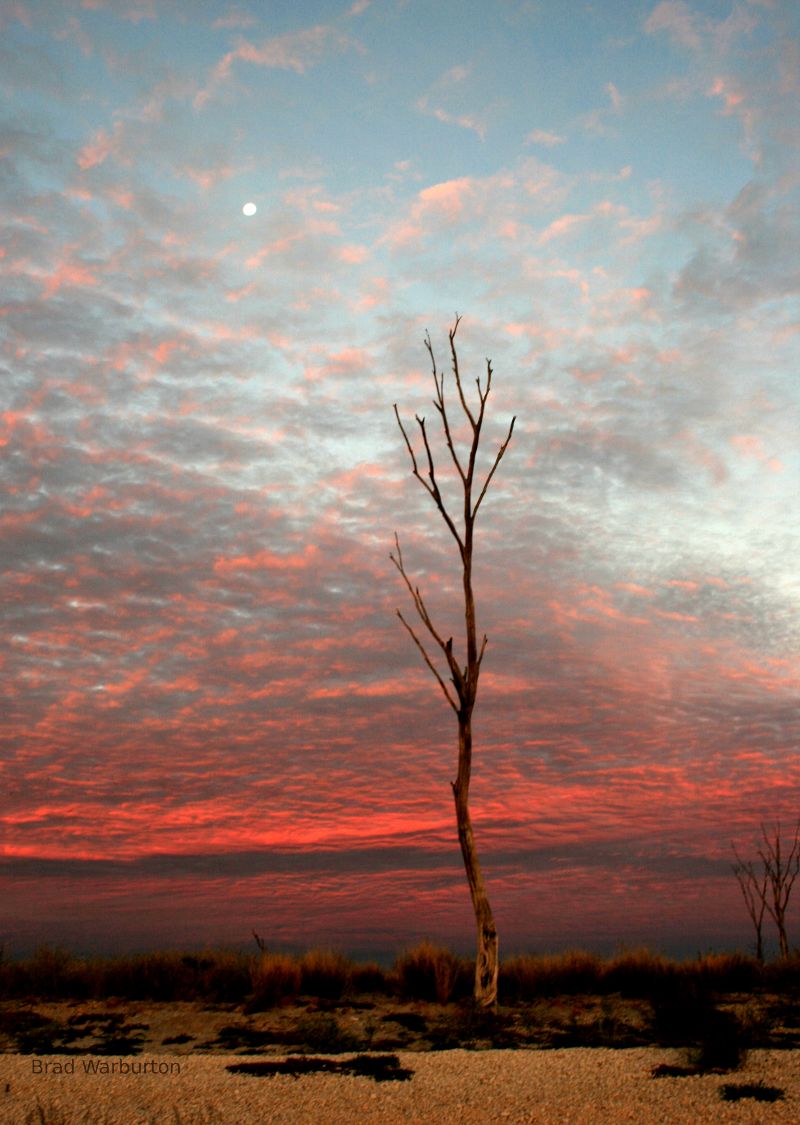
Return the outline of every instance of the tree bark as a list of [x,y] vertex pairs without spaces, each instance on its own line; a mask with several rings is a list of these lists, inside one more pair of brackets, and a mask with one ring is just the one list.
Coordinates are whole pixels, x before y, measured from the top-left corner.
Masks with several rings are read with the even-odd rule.
[[499,961],[499,942],[493,914],[486,890],[475,842],[468,803],[471,766],[472,735],[471,730],[471,715],[465,718],[459,717],[459,759],[457,780],[452,785],[454,797],[459,841],[476,923],[476,960],[474,994],[476,1005],[489,1009],[495,1005],[497,996]]

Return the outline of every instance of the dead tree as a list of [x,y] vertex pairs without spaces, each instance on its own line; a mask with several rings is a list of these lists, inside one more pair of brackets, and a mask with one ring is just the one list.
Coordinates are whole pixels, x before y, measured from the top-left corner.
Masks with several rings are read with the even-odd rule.
[[773,824],[770,835],[764,823],[760,825],[764,847],[757,850],[761,863],[761,872],[757,875],[753,861],[743,861],[732,844],[733,850],[737,861],[733,868],[756,931],[757,946],[756,953],[758,960],[763,961],[763,944],[762,931],[765,912],[773,919],[778,932],[779,953],[781,957],[788,957],[789,951],[785,918],[793,885],[800,871],[800,821],[797,821],[788,854],[782,840],[780,823]]
[[769,913],[776,925],[778,932],[780,957],[788,957],[789,951],[785,922],[785,915],[794,882],[800,870],[800,820],[795,827],[793,839],[787,855],[782,846],[780,822],[774,825],[770,836],[762,822],[761,829],[765,847],[758,852],[768,879],[770,890],[766,905]]
[[767,891],[768,877],[765,870],[760,875],[756,875],[752,861],[743,861],[732,843],[736,862],[732,867],[744,899],[748,913],[754,926],[756,934],[756,958],[762,964],[764,960],[763,933],[763,923],[767,902]]
[[492,1007],[496,1003],[498,970],[498,936],[478,857],[469,809],[469,792],[473,749],[472,717],[477,695],[479,674],[488,638],[484,635],[478,648],[472,576],[475,520],[489,484],[512,438],[514,418],[481,487],[475,481],[476,463],[487,401],[491,390],[492,364],[487,358],[485,387],[477,378],[478,407],[467,404],[454,340],[461,319],[457,315],[449,337],[451,363],[458,403],[472,437],[466,450],[457,451],[448,405],[445,401],[444,374],[438,371],[429,333],[424,342],[430,358],[435,388],[434,406],[440,418],[444,439],[463,491],[463,526],[447,508],[439,486],[425,418],[414,415],[420,431],[426,464],[422,470],[395,403],[394,412],[411,460],[412,472],[431,498],[458,547],[463,582],[466,663],[460,664],[454,651],[452,637],[445,639],[431,619],[421,592],[408,577],[396,532],[396,553],[390,554],[413,600],[415,610],[431,641],[440,650],[452,690],[418,635],[398,609],[397,614],[438,683],[458,722],[458,763],[456,780],[452,783],[459,841],[477,927],[477,948],[474,999],[482,1007]]

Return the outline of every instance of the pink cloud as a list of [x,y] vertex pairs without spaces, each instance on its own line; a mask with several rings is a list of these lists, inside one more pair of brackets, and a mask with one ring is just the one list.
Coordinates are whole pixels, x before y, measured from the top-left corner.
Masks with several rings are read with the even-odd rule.
[[731,445],[744,456],[755,459],[763,464],[772,472],[778,473],[783,471],[784,466],[781,460],[770,456],[765,452],[762,440],[759,436],[750,434],[743,434],[730,437]]
[[662,0],[653,10],[645,22],[644,29],[649,34],[665,30],[675,42],[696,51],[700,45],[700,36],[698,28],[698,19],[685,0]]
[[727,466],[722,458],[704,442],[689,432],[685,432],[680,435],[682,444],[689,458],[696,463],[702,466],[709,472],[715,484],[721,485],[728,479],[729,475]]
[[274,570],[281,571],[291,571],[304,570],[316,564],[319,557],[319,548],[314,544],[309,544],[299,553],[282,555],[265,549],[252,555],[243,555],[230,558],[220,558],[215,561],[213,568],[217,574],[227,574],[238,571]]
[[463,177],[459,179],[442,182],[425,189],[419,193],[419,214],[429,211],[443,212],[450,221],[459,217],[463,211],[465,200],[473,191],[474,185],[471,177]]
[[55,269],[44,277],[44,283],[41,294],[43,299],[49,299],[64,286],[93,287],[99,284],[98,280],[88,267],[82,263],[73,259],[66,259],[57,265]]
[[257,288],[257,282],[253,281],[248,284],[237,289],[229,290],[226,293],[226,301],[234,303],[244,299],[252,294]]
[[115,187],[107,189],[107,194],[113,201],[126,210],[130,210],[134,207],[135,197],[133,193],[121,188]]
[[224,166],[202,169],[185,166],[182,170],[184,174],[204,192],[215,186],[216,184],[230,178],[240,170],[232,166]]
[[615,588],[621,589],[627,592],[638,596],[651,598],[654,597],[654,591],[635,583],[624,582],[615,583]]
[[421,113],[434,118],[444,124],[454,124],[460,127],[474,132],[481,140],[485,140],[486,123],[472,114],[457,114],[451,113],[440,107],[429,105],[429,97],[420,97],[417,102],[417,108]]
[[590,220],[591,216],[587,214],[566,214],[555,220],[548,225],[540,235],[537,241],[539,245],[543,245],[555,238],[561,237]]
[[123,164],[128,164],[129,160],[122,154],[122,147],[124,128],[124,121],[118,120],[114,125],[110,135],[102,128],[98,129],[91,140],[80,150],[76,158],[79,168],[84,171],[102,164],[112,155],[116,156]]
[[339,375],[352,373],[366,369],[372,360],[368,352],[361,348],[355,347],[348,347],[338,352],[330,354],[324,363],[317,365],[306,365],[304,369],[304,375],[307,380],[315,380],[331,375]]
[[387,238],[392,245],[399,246],[417,239],[422,235],[425,224],[432,219],[442,218],[449,223],[455,222],[463,215],[467,201],[474,197],[475,183],[471,177],[460,178],[435,184],[419,192],[410,212],[408,219],[399,222],[392,227]]
[[525,143],[536,144],[540,144],[549,147],[564,144],[565,138],[561,135],[539,129],[535,129],[528,134],[525,139]]
[[339,259],[347,264],[359,264],[365,261],[370,254],[366,246],[353,244],[342,247],[338,252]]
[[309,28],[268,39],[258,46],[244,39],[221,59],[212,70],[206,87],[195,95],[194,106],[201,109],[222,84],[229,79],[234,62],[241,61],[264,67],[289,70],[301,75],[320,58],[326,49],[331,48],[338,50],[353,49],[355,42],[329,26],[317,25]]

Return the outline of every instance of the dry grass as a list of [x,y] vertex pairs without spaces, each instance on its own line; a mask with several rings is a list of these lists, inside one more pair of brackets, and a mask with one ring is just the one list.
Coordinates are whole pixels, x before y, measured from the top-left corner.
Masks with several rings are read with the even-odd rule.
[[445,948],[426,941],[400,954],[393,965],[399,995],[407,999],[430,1001],[445,1004],[457,994],[464,995],[464,985],[471,975],[469,964]]
[[[251,1000],[268,1005],[306,996],[334,1001],[357,995],[394,995],[400,998],[444,1003],[471,995],[473,963],[428,940],[400,954],[389,971],[374,963],[357,964],[335,950],[315,949],[298,956],[267,950],[254,954],[224,950],[154,952],[114,958],[79,959],[59,947],[43,946],[27,960],[0,960],[0,999],[85,1000],[110,998],[163,1002],[194,1001],[242,1004]],[[754,992],[789,993],[800,991],[800,959],[798,955],[763,965],[742,953],[711,953],[686,961],[676,962],[645,948],[623,951],[608,960],[582,950],[553,954],[527,954],[506,958],[500,965],[500,1000],[504,1003],[530,1002],[542,997],[587,994],[650,998],[668,989],[684,990],[698,987],[718,993]]]

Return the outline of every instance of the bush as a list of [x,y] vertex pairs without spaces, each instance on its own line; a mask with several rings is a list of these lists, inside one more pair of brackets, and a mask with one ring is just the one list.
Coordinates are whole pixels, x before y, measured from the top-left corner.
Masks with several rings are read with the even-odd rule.
[[694,972],[697,978],[703,985],[716,991],[751,991],[761,984],[763,968],[755,958],[739,953],[708,953],[693,963],[687,963],[683,968],[690,973]]
[[604,965],[602,975],[603,991],[608,992],[618,992],[627,997],[645,997],[661,991],[674,977],[676,970],[675,964],[644,947],[634,950],[621,952]]
[[800,952],[796,951],[787,958],[783,958],[763,966],[763,982],[766,987],[775,992],[800,992]]
[[504,1000],[529,1001],[539,997],[600,991],[602,968],[599,958],[582,950],[556,955],[520,955],[503,962],[500,967],[499,990]]
[[251,969],[251,979],[253,994],[248,1006],[249,1011],[259,1011],[274,1007],[283,1001],[295,998],[300,991],[301,979],[300,965],[289,955],[264,951],[254,962]]
[[243,1000],[250,990],[251,984],[250,958],[238,953],[222,951],[216,955],[202,972],[199,984],[199,996],[214,1003],[235,1003]]
[[389,994],[391,987],[387,973],[376,961],[352,965],[351,973],[351,983],[352,991],[356,994]]
[[352,980],[352,963],[340,953],[328,950],[313,950],[304,954],[300,960],[300,969],[301,979],[300,992],[305,995],[332,1000],[339,1000],[349,988]]
[[449,950],[426,941],[396,958],[394,968],[401,995],[406,998],[446,1004],[455,994],[458,986],[469,973],[464,962]]
[[707,991],[696,981],[688,980],[679,988],[673,980],[663,991],[652,998],[653,1014],[653,1031],[659,1044],[684,1048],[691,1069],[696,1073],[718,1070],[736,1070],[744,1061],[747,1051],[746,1032],[734,1014],[716,1007]]

